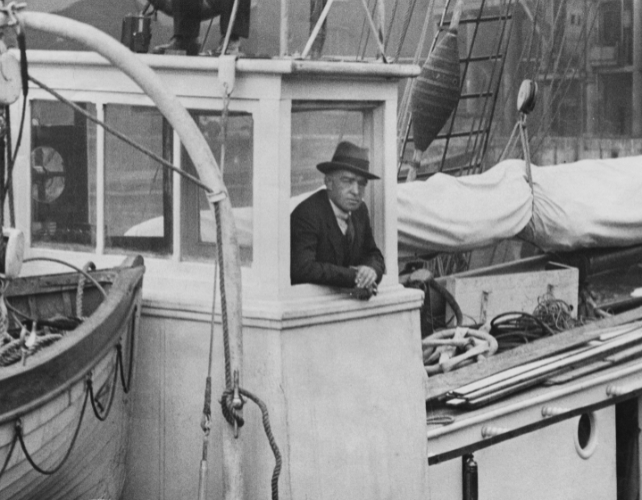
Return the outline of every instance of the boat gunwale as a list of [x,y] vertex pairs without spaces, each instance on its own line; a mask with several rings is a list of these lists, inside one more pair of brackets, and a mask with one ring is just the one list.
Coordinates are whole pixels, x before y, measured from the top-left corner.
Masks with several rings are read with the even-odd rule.
[[[0,386],[4,388],[0,394],[0,425],[7,423],[46,404],[68,390],[90,373],[118,342],[136,307],[141,307],[135,296],[141,292],[144,267],[139,261],[128,267],[120,267],[107,270],[115,275],[110,291],[105,299],[88,319],[54,345],[30,359],[33,362],[24,367],[20,364],[0,369]],[[85,353],[76,361],[76,356]]]

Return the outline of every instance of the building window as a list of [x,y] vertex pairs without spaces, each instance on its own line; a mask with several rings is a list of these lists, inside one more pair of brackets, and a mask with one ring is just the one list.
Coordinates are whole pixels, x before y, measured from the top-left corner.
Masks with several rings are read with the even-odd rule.
[[[227,119],[227,133],[223,133],[221,112],[217,111],[192,110],[191,114],[209,145],[223,173],[223,179],[228,191],[233,209],[239,245],[241,266],[251,266],[253,252],[253,119],[251,114],[243,112],[229,112]],[[216,228],[213,215],[202,189],[185,180],[182,183],[181,194],[182,202],[181,239],[184,257],[190,260],[213,259],[216,240]],[[181,149],[181,165],[188,172],[196,176],[196,170],[186,151]],[[225,153],[223,162],[223,141],[225,141]]]
[[[31,238],[34,245],[74,249],[87,249],[95,246],[96,228],[96,159],[95,148],[96,126],[79,113],[59,102],[34,100],[31,109],[31,191],[32,195],[31,226]],[[82,108],[95,114],[95,106],[87,103],[76,103]]]
[[[124,251],[147,252],[159,255],[169,255],[172,251],[172,177],[170,172],[152,158],[110,134],[105,135],[105,249],[112,253],[120,253]],[[156,108],[137,106],[110,104],[105,107],[105,122],[137,143],[171,162],[172,142],[172,131],[160,112]]]

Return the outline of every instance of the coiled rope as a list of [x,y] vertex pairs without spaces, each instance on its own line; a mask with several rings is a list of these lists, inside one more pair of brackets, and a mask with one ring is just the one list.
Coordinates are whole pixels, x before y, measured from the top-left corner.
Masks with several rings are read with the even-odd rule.
[[512,311],[503,313],[493,318],[490,324],[490,334],[497,339],[499,346],[498,352],[503,352],[523,344],[547,337],[579,325],[582,322],[572,317],[571,308],[565,301],[553,297],[548,294],[538,298],[538,303],[532,314],[520,311]]

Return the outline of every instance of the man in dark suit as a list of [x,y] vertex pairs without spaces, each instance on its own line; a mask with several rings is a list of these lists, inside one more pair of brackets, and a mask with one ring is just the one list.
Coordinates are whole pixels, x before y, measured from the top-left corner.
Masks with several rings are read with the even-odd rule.
[[326,189],[318,191],[298,205],[291,215],[291,284],[310,283],[356,289],[358,295],[367,298],[374,294],[385,270],[384,259],[374,240],[367,207],[362,200],[368,180],[380,178],[369,172],[368,150],[346,141],[339,144],[331,161],[318,164],[317,168],[325,175]]
[[[169,43],[155,48],[153,53],[169,53],[184,52],[188,55],[198,55],[200,49],[199,34],[201,21],[211,17],[220,16],[220,23],[221,41],[214,55],[220,55],[231,18],[234,0],[151,0],[150,3],[156,8],[173,17],[174,35]],[[237,12],[235,18],[226,52],[231,55],[240,55],[240,37],[248,38],[250,26],[251,0],[238,0]]]

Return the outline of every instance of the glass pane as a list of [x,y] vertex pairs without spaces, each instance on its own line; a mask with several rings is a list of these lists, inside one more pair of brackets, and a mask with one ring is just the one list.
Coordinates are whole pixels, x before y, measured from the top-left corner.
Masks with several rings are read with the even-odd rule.
[[[172,252],[172,185],[171,173],[151,157],[110,134],[105,135],[105,214],[106,248],[113,251],[123,250],[166,255]],[[123,105],[107,105],[105,112],[106,123],[148,150],[171,162],[172,131],[158,110],[154,108]]]
[[[192,111],[191,113],[204,136],[223,172],[223,179],[229,193],[234,212],[239,241],[241,265],[246,266],[251,265],[253,248],[252,219],[253,193],[253,117],[246,113],[230,113],[227,120],[227,130],[225,141],[221,120],[220,112],[205,111]],[[203,190],[188,181],[182,181],[182,239],[185,257],[189,259],[214,259],[216,231],[213,214],[208,204]],[[192,162],[183,148],[181,163],[187,172],[197,175]],[[225,163],[221,159],[223,142],[225,142]]]
[[[83,115],[63,103],[58,102],[33,100],[31,107],[32,121],[31,142],[32,221],[31,226],[32,241],[34,245],[87,250],[95,245],[96,206],[96,126]],[[94,105],[83,103],[75,103],[95,116],[96,112]]]
[[313,191],[323,185],[323,175],[316,169],[316,165],[322,162],[331,160],[337,144],[342,141],[349,141],[359,146],[368,147],[364,133],[365,115],[365,110],[361,108],[355,108],[351,103],[327,103],[319,104],[304,102],[293,103],[292,118],[291,187],[291,195],[296,196]]

